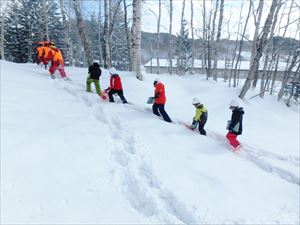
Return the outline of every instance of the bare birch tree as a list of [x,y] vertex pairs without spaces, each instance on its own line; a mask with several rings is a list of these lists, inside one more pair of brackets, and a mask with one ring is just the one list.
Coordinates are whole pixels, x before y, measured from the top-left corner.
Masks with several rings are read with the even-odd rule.
[[[238,48],[238,44],[239,38],[238,34],[240,34],[242,27],[242,16],[243,16],[242,14],[244,5],[244,1],[242,1],[240,12],[238,25],[236,38],[234,51],[233,53],[232,66],[230,71],[229,82],[229,88],[231,85],[231,80],[234,72],[233,67],[235,61],[237,54],[236,56],[236,52]],[[233,87],[236,87],[236,77],[234,77],[234,83]]]
[[66,46],[67,50],[67,59],[69,60],[69,64],[72,65],[73,65],[74,58],[73,55],[73,50],[71,40],[69,33],[69,22],[66,17],[66,13],[64,5],[64,0],[60,0],[60,5],[62,17],[64,29],[64,42]]
[[173,14],[173,0],[168,0],[170,1],[169,14],[169,36],[168,51],[169,67],[169,72],[171,76],[172,73],[172,67],[173,69],[172,60],[172,30]]
[[222,25],[223,21],[224,4],[224,0],[221,0],[220,5],[219,21],[218,24],[217,35],[215,45],[214,54],[213,61],[214,59],[213,70],[213,78],[216,82],[217,80],[217,65],[218,57],[217,59],[218,53],[219,41],[220,41]]
[[239,96],[242,100],[244,98],[251,85],[251,83],[256,73],[258,73],[259,62],[267,42],[274,16],[275,12],[279,12],[275,9],[281,4],[281,0],[273,0],[266,20],[264,26],[262,30],[262,32],[258,38],[258,43],[255,56],[246,80]]
[[141,72],[141,1],[143,0],[133,0],[133,14],[132,33],[132,38],[133,44],[132,42],[133,50],[133,67],[136,74],[137,79],[142,80],[143,78]]
[[87,39],[85,31],[85,27],[84,22],[80,9],[79,4],[79,0],[73,0],[73,4],[76,16],[78,29],[79,29],[79,33],[81,40],[82,43],[84,48],[85,57],[88,64],[89,65],[93,64],[92,63],[92,58],[90,46]]
[[276,10],[273,21],[270,32],[270,34],[268,42],[266,45],[265,52],[265,59],[262,76],[261,79],[260,93],[260,97],[262,98],[264,97],[265,89],[266,87],[265,82],[267,71],[267,66],[268,66],[271,49],[271,44],[274,42],[272,42],[276,25],[278,17],[278,13],[282,5],[281,3],[276,9]]
[[[207,56],[206,41],[207,37],[206,33],[206,7],[205,0],[203,0],[202,3],[203,4],[202,7],[203,11],[202,9],[203,14],[202,17],[203,21],[202,40],[202,73],[205,74],[206,72],[206,67],[207,69],[206,62]],[[207,78],[208,80],[208,75]]]
[[[215,45],[215,37],[216,23],[217,17],[219,6],[219,0],[216,0],[215,6],[213,12],[212,27],[212,31],[211,31],[209,40],[213,48],[212,47],[213,52],[211,51],[212,50],[208,51],[209,55],[209,64],[210,66],[211,64],[211,60],[214,60],[214,54],[216,46]],[[215,77],[214,73],[215,71],[213,67],[213,65],[211,69],[213,78]],[[208,22],[211,23],[211,21]],[[210,49],[211,49],[212,48],[207,48]],[[210,68],[212,66],[208,67]]]
[[238,53],[236,62],[234,70],[234,87],[236,87],[236,82],[238,71],[238,66],[240,62],[241,54],[243,46],[243,42],[245,35],[245,34],[247,27],[250,15],[252,6],[251,2],[249,2],[249,7],[245,23],[244,24],[244,28],[242,34],[240,38],[238,50]]
[[[255,54],[257,43],[257,37],[259,33],[259,31],[261,20],[263,9],[264,4],[264,0],[260,0],[259,3],[257,10],[258,11],[257,14],[253,13],[254,17],[255,25],[255,30],[253,38],[252,46],[251,51],[250,66],[252,65]],[[255,87],[256,87],[258,77],[258,73],[254,76],[252,84],[253,89]],[[253,4],[253,0],[251,0],[251,4]]]
[[159,10],[157,24],[157,38],[156,43],[157,41],[156,50],[156,56],[157,62],[156,73],[159,74],[160,66],[159,61],[160,61],[159,57],[160,59],[160,53],[159,55],[160,49],[160,29],[161,13],[161,0],[159,0]]
[[98,34],[98,45],[100,60],[100,64],[101,66],[103,62],[103,58],[102,41],[102,5],[101,7],[102,0],[99,0],[99,4],[98,7],[99,11],[98,18],[99,27]]
[[109,64],[110,60],[110,56],[109,39],[109,10],[108,1],[111,1],[109,0],[104,0],[104,68],[109,68],[110,66]]
[[194,17],[194,9],[193,0],[191,0],[191,37],[192,35],[191,39],[192,37],[191,44],[191,48],[192,54],[191,63],[190,74],[193,74],[194,72],[194,59],[195,55],[194,46],[195,45],[194,42],[194,27],[193,23]]
[[[280,100],[282,98],[285,86],[286,86],[288,81],[291,76],[292,69],[295,67],[300,56],[300,47],[298,47],[294,52],[291,62],[288,68],[285,72],[281,87],[279,92],[278,97],[277,99]],[[300,62],[298,62],[299,63],[300,65]]]
[[[276,56],[275,61],[275,69],[272,75],[272,81],[270,94],[272,95],[273,94],[273,90],[274,88],[275,82],[277,75],[277,69],[279,61],[279,57],[280,55],[279,52]],[[282,37],[285,37],[287,30],[288,27],[290,22],[290,17],[292,9],[294,4],[294,0],[292,0],[292,2],[290,6],[289,11],[287,15],[288,15],[286,24],[283,28],[284,28],[284,33],[283,31]],[[281,28],[279,28],[279,32],[280,30]],[[281,20],[280,23],[281,25]]]
[[130,40],[130,33],[128,27],[127,9],[126,0],[123,0],[124,10],[124,17],[125,31],[126,35],[127,47],[129,63],[128,62],[129,67],[129,71],[132,71],[132,63],[131,59],[132,59],[131,53]]

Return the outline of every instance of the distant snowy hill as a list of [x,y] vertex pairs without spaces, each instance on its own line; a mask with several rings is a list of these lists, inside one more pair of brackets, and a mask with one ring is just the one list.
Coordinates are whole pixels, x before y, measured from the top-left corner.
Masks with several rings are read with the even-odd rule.
[[[225,138],[227,121],[231,115],[228,105],[231,99],[235,99],[241,88],[228,88],[227,83],[207,81],[205,76],[197,75],[180,77],[176,76],[159,75],[165,85],[167,98],[166,109],[174,123],[170,124],[151,114],[151,105],[146,104],[147,97],[153,96],[153,81],[157,76],[144,73],[144,81],[137,80],[132,73],[119,71],[122,78],[125,96],[131,105],[103,102],[97,95],[85,92],[86,68],[67,67],[66,72],[73,81],[64,81],[58,77],[53,81],[46,70],[33,64],[16,64],[0,60],[1,74],[1,224],[163,224],[299,224],[299,200],[300,196],[299,165],[299,111],[288,108],[280,104],[271,95],[262,100],[256,97],[250,101],[240,102],[245,111],[244,122],[244,133],[238,138],[245,146],[237,153],[232,152]],[[198,97],[208,109],[207,138],[187,129],[180,122],[190,123],[194,114],[194,109],[191,103],[193,97]],[[101,88],[107,88],[109,81],[108,72],[104,69],[100,80]],[[256,94],[255,90],[249,92],[249,96]]]

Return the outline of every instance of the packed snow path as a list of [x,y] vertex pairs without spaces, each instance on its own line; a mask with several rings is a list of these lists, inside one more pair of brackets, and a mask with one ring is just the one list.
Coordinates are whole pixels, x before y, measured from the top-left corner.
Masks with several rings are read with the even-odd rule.
[[72,95],[79,98],[90,110],[97,120],[107,123],[110,131],[111,139],[109,145],[113,145],[112,157],[116,163],[112,167],[111,172],[115,179],[120,179],[117,183],[122,183],[123,187],[122,191],[126,196],[132,207],[145,216],[152,218],[154,217],[153,221],[161,221],[166,224],[179,224],[177,223],[192,224],[201,219],[196,217],[193,212],[188,211],[185,205],[177,199],[176,195],[165,188],[157,178],[155,175],[150,162],[146,156],[141,155],[140,150],[147,147],[137,140],[137,139],[133,133],[127,129],[118,116],[109,116],[109,113],[106,113],[103,106],[108,103],[101,100],[96,95],[92,95],[83,91],[83,86],[77,84],[73,82],[66,82],[59,80],[53,80],[54,85],[65,90]]
[[[294,171],[299,171],[300,162],[298,158],[294,157],[286,157],[275,154],[261,149],[256,148],[246,145],[244,145],[241,149],[236,152],[237,155],[253,163],[266,172],[274,174],[282,179],[294,184],[300,185],[299,174],[295,174],[289,170],[281,168],[272,164],[272,163],[267,161],[275,160],[283,163],[288,165],[294,169]],[[210,130],[209,136],[213,138],[217,141],[222,145],[226,146],[228,143],[224,136]]]

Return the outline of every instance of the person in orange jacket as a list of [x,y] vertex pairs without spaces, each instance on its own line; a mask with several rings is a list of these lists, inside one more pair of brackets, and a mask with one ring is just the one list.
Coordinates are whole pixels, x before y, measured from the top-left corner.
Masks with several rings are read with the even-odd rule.
[[160,81],[159,79],[155,79],[155,80],[153,84],[155,88],[154,95],[155,100],[153,105],[152,108],[154,114],[158,116],[162,116],[165,121],[168,122],[172,122],[170,118],[166,112],[164,108],[164,106],[166,102],[165,90],[164,86]]
[[43,60],[43,54],[44,42],[40,41],[39,43],[38,41],[38,47],[36,49],[36,63],[39,65]]
[[42,61],[45,67],[45,69],[47,69],[48,61],[47,62],[47,57],[49,53],[49,52],[51,49],[49,46],[49,42],[47,41],[44,42],[43,50]]
[[62,54],[60,49],[56,47],[54,43],[50,41],[49,46],[51,49],[46,57],[46,62],[50,61],[51,59],[51,66],[49,70],[52,79],[56,78],[54,74],[57,69],[60,73],[62,78],[66,80],[70,80],[69,79],[66,75],[64,68],[64,62]]

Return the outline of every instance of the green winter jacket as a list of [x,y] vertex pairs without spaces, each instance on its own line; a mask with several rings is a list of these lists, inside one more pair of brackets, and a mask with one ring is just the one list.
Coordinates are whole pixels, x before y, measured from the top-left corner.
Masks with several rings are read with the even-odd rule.
[[200,106],[196,107],[196,114],[193,119],[194,120],[200,123],[201,124],[205,124],[207,120],[208,114],[208,112],[206,108],[201,104]]

